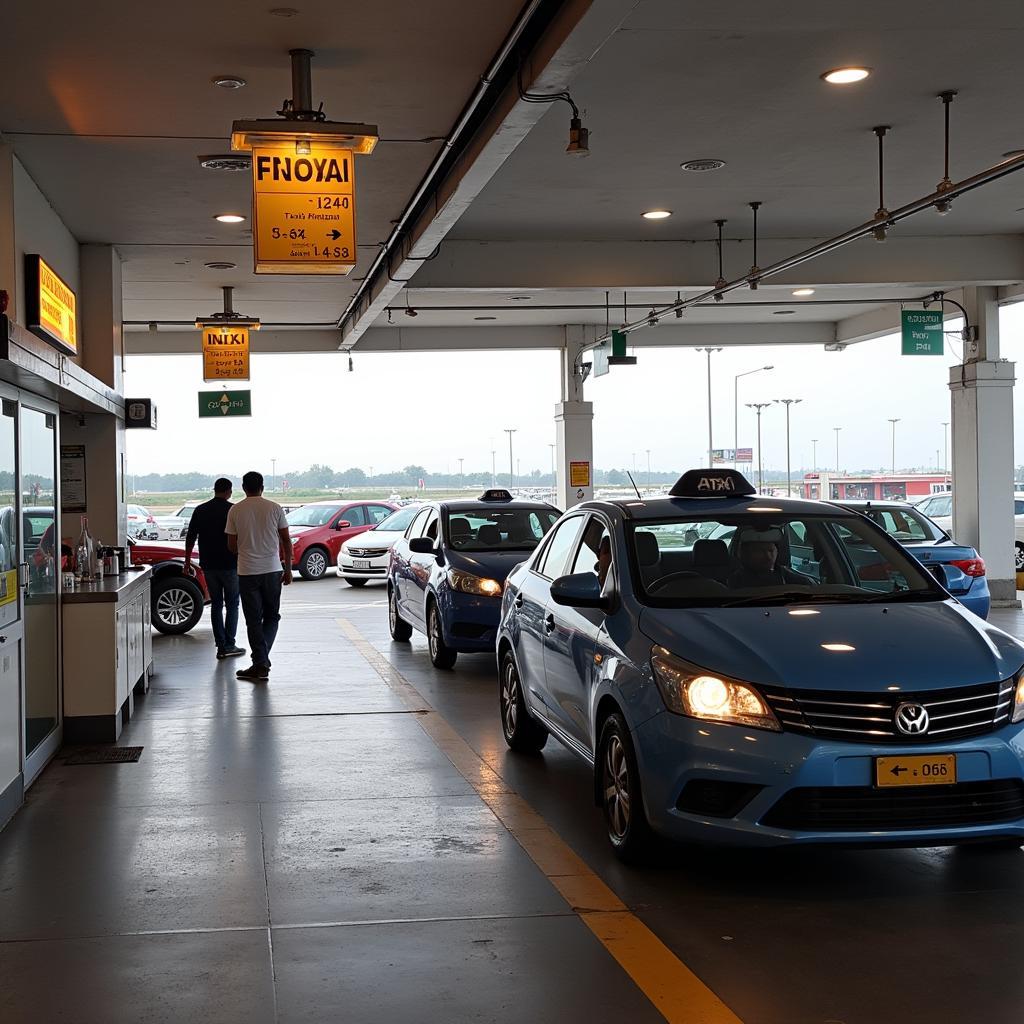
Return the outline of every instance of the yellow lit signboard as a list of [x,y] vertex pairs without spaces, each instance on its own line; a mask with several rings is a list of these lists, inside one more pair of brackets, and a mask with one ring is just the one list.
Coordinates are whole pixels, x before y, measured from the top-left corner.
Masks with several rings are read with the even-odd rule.
[[252,152],[254,263],[255,273],[347,275],[356,264],[354,155],[352,150],[313,142],[307,145],[309,153],[297,153],[295,144],[254,147]]
[[204,381],[241,380],[249,380],[249,328],[223,326],[204,326],[203,331],[203,369]]
[[77,318],[77,303],[75,293],[39,255],[30,254],[25,256],[25,284],[26,326],[39,337],[60,350],[72,355],[78,354]]

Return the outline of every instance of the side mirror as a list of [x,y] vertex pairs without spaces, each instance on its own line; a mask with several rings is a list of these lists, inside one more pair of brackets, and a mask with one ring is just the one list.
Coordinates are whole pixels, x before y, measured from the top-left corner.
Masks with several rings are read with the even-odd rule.
[[550,587],[551,598],[556,604],[578,608],[591,608],[606,609],[609,604],[608,599],[602,595],[597,575],[590,572],[585,572],[561,577],[553,581]]
[[942,587],[948,591],[958,582],[959,577],[963,575],[960,571],[949,565],[940,563],[928,565],[928,570]]
[[432,555],[437,553],[433,542],[430,538],[424,537],[416,537],[409,540],[409,548],[412,553]]
[[334,529],[339,530],[351,527],[351,522],[347,520],[341,520],[336,523]]

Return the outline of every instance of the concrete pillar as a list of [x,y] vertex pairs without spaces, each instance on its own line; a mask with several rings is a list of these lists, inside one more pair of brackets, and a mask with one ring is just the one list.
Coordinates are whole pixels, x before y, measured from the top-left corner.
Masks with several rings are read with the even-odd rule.
[[13,321],[16,317],[18,272],[16,268],[13,163],[13,153],[10,147],[0,142],[0,290],[7,291],[9,303],[7,314]]
[[80,333],[82,341],[81,366],[121,395],[123,384],[122,274],[120,257],[114,246],[99,244],[82,244],[80,248]]
[[965,288],[964,303],[974,335],[965,345],[965,363],[950,368],[953,500],[953,533],[956,540],[973,545],[985,560],[994,606],[1017,606],[1014,559],[1015,545],[1012,490],[1014,478],[1013,407],[1014,364],[999,358],[998,308],[995,288]]
[[593,403],[584,401],[582,372],[580,366],[584,335],[582,326],[568,326],[566,330],[566,339],[561,354],[561,401],[555,406],[556,440],[557,506],[564,510],[580,502],[593,499]]

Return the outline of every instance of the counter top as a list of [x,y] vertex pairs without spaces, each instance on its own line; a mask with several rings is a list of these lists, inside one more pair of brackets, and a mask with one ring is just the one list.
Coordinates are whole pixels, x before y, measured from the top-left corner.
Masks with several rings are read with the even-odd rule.
[[117,602],[132,598],[144,586],[149,586],[152,576],[152,568],[147,566],[126,571],[117,576],[106,577],[102,580],[77,586],[74,591],[66,590],[62,591],[62,601],[64,605],[84,603]]

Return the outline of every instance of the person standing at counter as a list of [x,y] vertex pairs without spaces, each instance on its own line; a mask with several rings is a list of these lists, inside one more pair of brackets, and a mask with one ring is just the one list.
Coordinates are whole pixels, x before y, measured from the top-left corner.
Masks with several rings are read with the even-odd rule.
[[246,498],[230,508],[225,528],[229,549],[238,555],[239,588],[252,656],[252,665],[236,673],[239,678],[256,681],[268,680],[271,665],[269,655],[277,634],[280,617],[281,587],[292,582],[292,548],[288,525],[283,508],[263,497],[264,481],[262,474],[251,470],[243,476],[242,485]]
[[219,478],[214,485],[214,498],[194,508],[187,531],[185,564],[186,574],[192,575],[192,555],[197,539],[199,544],[199,564],[203,571],[211,601],[211,619],[218,659],[245,655],[245,650],[235,645],[239,611],[239,582],[237,570],[238,556],[230,549],[225,531],[229,512],[232,507],[230,500],[233,490],[232,482],[226,478]]

